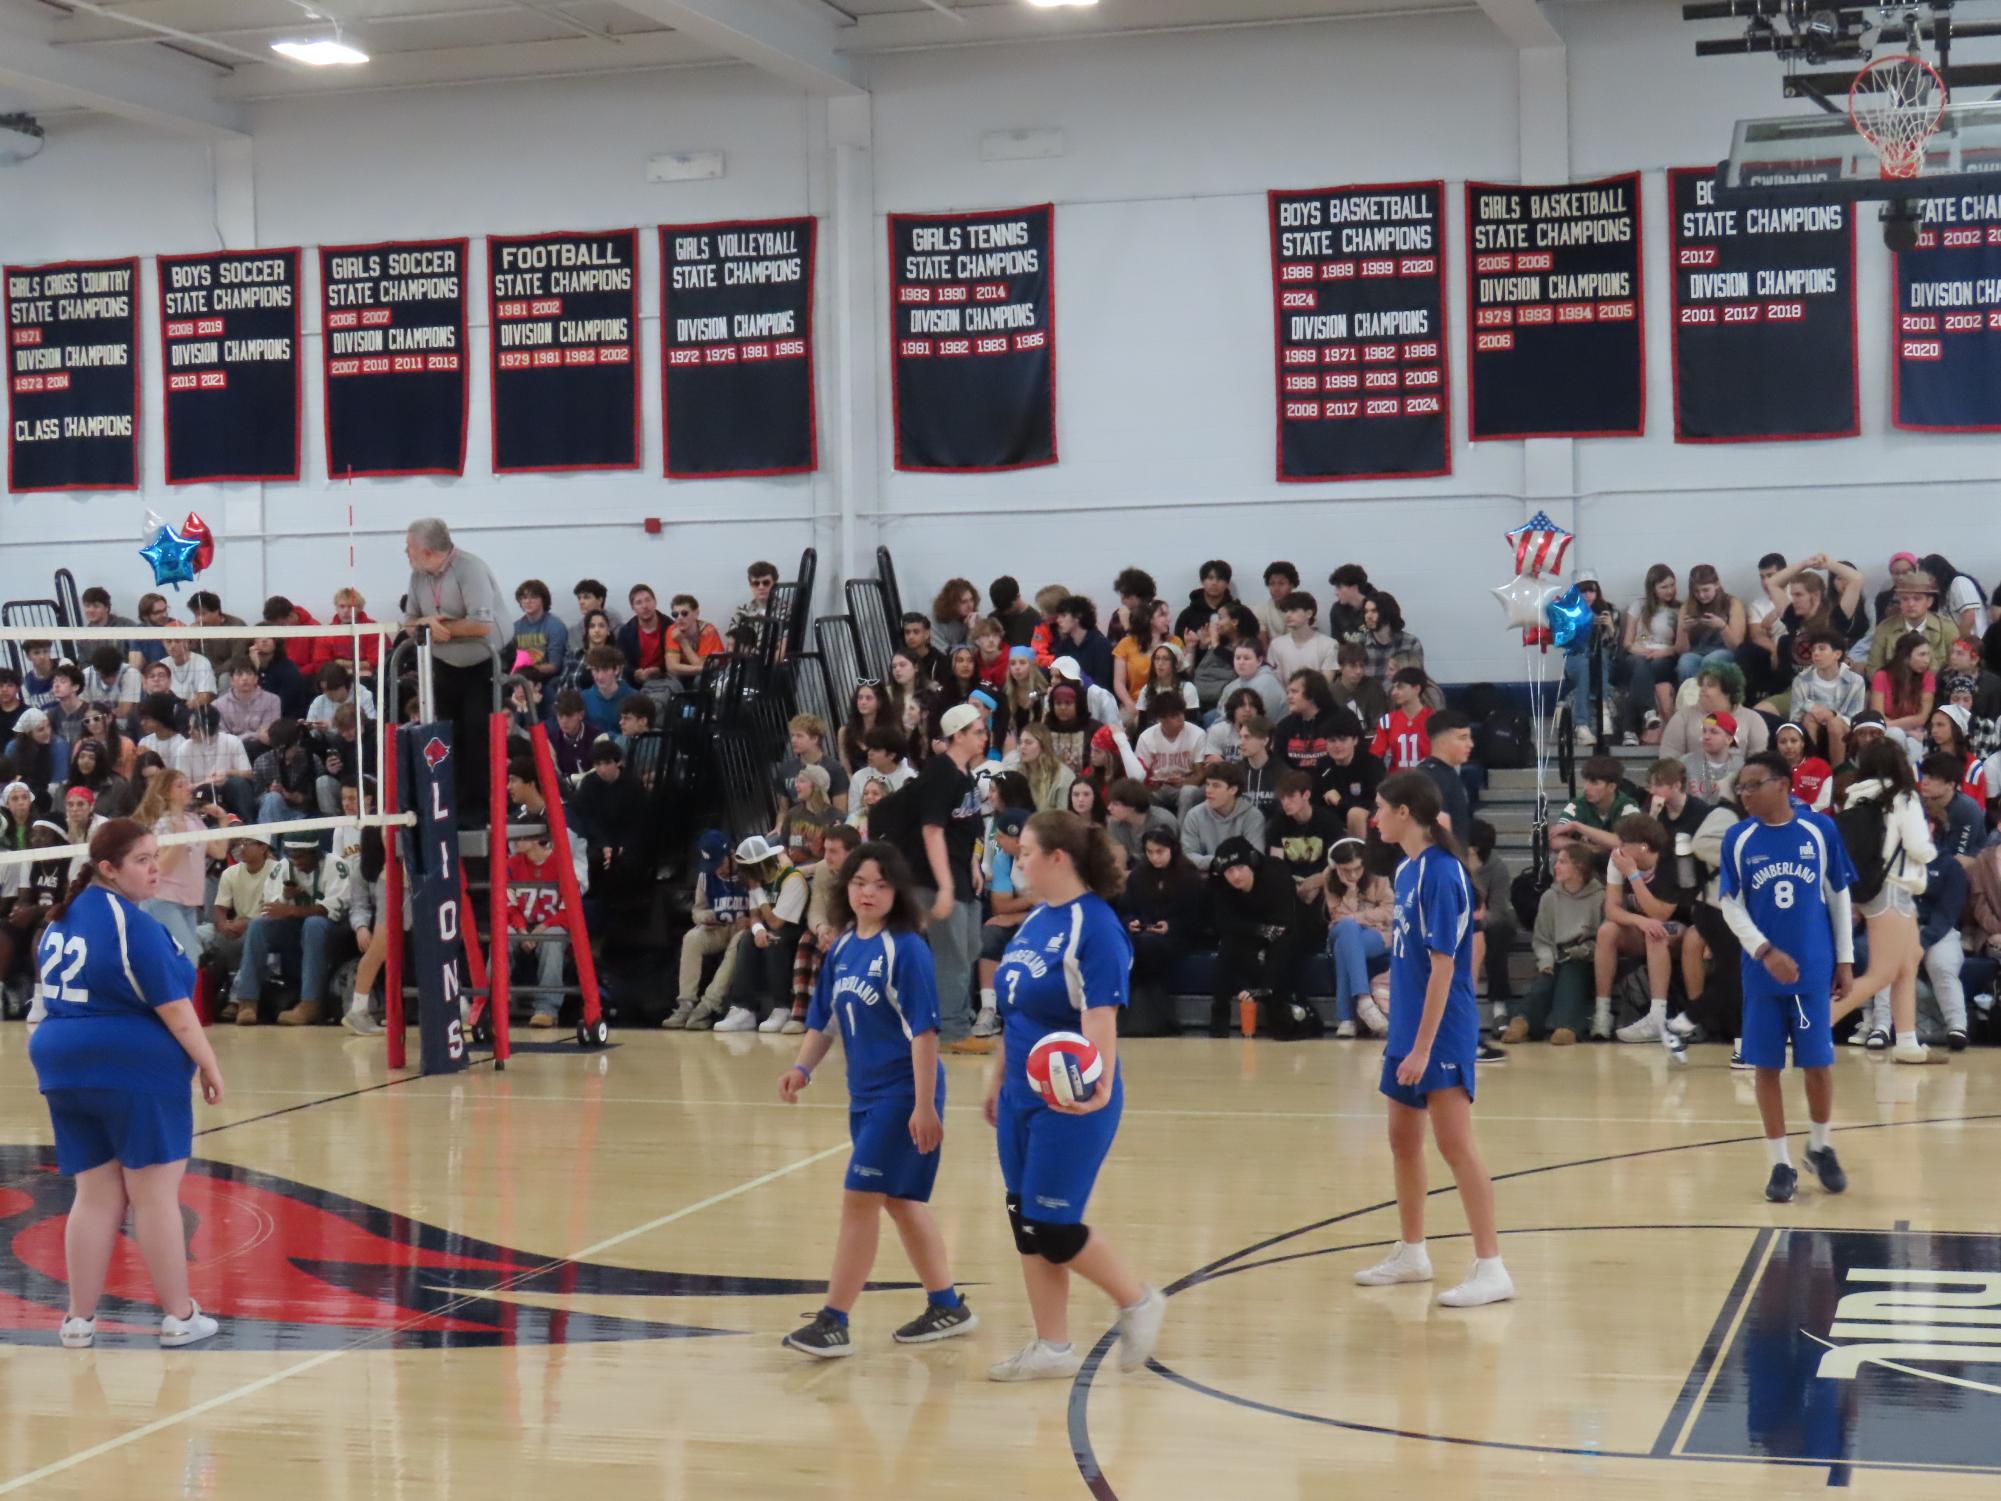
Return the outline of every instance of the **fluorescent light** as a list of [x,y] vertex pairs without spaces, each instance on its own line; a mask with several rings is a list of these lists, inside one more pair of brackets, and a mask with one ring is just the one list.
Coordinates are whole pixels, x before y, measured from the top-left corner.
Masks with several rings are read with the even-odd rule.
[[368,54],[342,41],[327,39],[294,39],[271,42],[271,50],[296,62],[315,67],[363,65],[369,61]]
[[1052,9],[1059,8],[1083,8],[1097,5],[1098,0],[1027,0],[1027,3],[1036,8]]

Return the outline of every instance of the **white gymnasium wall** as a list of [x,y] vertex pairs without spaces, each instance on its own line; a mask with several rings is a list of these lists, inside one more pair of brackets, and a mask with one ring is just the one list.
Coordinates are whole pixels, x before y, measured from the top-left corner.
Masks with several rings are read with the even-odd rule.
[[[858,540],[889,544],[913,602],[953,573],[1068,584],[1104,598],[1119,566],[1142,563],[1177,597],[1207,555],[1232,557],[1247,588],[1270,557],[1290,556],[1320,593],[1331,565],[1355,558],[1402,598],[1441,678],[1519,678],[1522,661],[1485,591],[1508,575],[1499,534],[1524,516],[1522,445],[1465,443],[1460,180],[1517,176],[1517,55],[1480,15],[1454,15],[885,55],[874,59],[876,247],[884,213],[1056,201],[1060,465],[1013,475],[906,475],[885,471]],[[141,496],[8,497],[0,514],[0,562],[9,596],[37,591],[58,561],[130,601],[145,581],[132,549],[145,508],[225,519],[219,589],[239,608],[280,590],[321,608],[346,567],[347,505],[354,504],[362,588],[386,614],[401,586],[400,529],[411,515],[445,514],[508,583],[535,573],[561,592],[580,574],[696,592],[716,615],[738,596],[748,557],[790,561],[811,541],[834,572],[829,478],[668,484],[659,478],[657,222],[826,210],[822,108],[742,67],[715,67],[616,77],[354,95],[255,108],[257,239],[267,246],[468,233],[500,230],[641,226],[645,466],[634,475],[490,476],[483,329],[477,332],[467,478],[328,485],[321,475],[318,345],[309,297],[306,482],[297,486],[164,488],[155,416],[145,425],[148,484]],[[1596,0],[1551,8],[1569,46],[1574,174],[1647,168],[1649,437],[1576,443],[1572,489],[1581,554],[1626,596],[1651,561],[1714,561],[1740,586],[1759,551],[1830,549],[1876,570],[1894,546],[1951,546],[1975,572],[2001,572],[1952,516],[1971,513],[1994,466],[1992,439],[1901,435],[1887,431],[1887,262],[1870,216],[1859,228],[1864,436],[1833,444],[1684,447],[1671,442],[1663,168],[1715,159],[1736,116],[1785,110],[1769,61],[1697,61],[1673,0]],[[1284,486],[1274,481],[1266,188],[1444,177],[1447,181],[1456,472],[1444,480]],[[42,158],[0,175],[0,259],[201,249],[215,245],[210,161],[203,147],[84,117],[59,117]],[[1061,128],[1067,152],[1052,161],[982,163],[981,133],[1023,126]],[[722,148],[729,170],[720,182],[648,185],[645,157],[690,146]],[[823,237],[820,332],[824,456],[832,348]],[[160,410],[152,328],[146,329],[146,411]],[[875,344],[881,409],[887,421],[886,335]],[[1932,525],[1906,523],[1921,485]],[[644,516],[664,518],[664,536],[642,535]]]

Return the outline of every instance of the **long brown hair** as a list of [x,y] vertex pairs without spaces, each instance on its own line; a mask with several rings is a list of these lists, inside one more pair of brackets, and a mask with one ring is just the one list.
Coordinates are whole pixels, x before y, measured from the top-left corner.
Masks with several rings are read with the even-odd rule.
[[71,904],[91,885],[99,880],[99,865],[104,862],[116,867],[122,864],[139,841],[152,836],[150,828],[131,818],[112,818],[100,824],[89,840],[88,857],[83,869],[79,871],[61,902],[50,910],[49,922],[59,921]]
[[848,886],[866,862],[874,862],[883,880],[890,884],[894,893],[891,908],[885,920],[886,929],[898,932],[922,932],[927,914],[916,896],[908,862],[895,846],[885,841],[871,840],[860,844],[847,858],[829,896],[829,909],[835,929],[845,931],[855,924],[855,916],[848,897]]
[[1654,612],[1663,608],[1680,610],[1682,603],[1677,597],[1661,602],[1657,597],[1657,588],[1660,581],[1674,579],[1674,569],[1665,563],[1656,563],[1649,568],[1645,576],[1643,595],[1643,617],[1651,617]]
[[1414,770],[1397,773],[1385,779],[1378,788],[1377,795],[1384,804],[1402,809],[1423,828],[1432,844],[1450,854],[1463,864],[1466,860],[1463,849],[1451,831],[1437,821],[1443,809],[1442,798],[1435,784],[1424,773]]
[[1061,852],[1069,858],[1087,889],[1105,901],[1117,899],[1125,884],[1125,876],[1108,832],[1102,827],[1065,810],[1036,813],[1028,821],[1024,832],[1033,835],[1039,848],[1047,853]]
[[[1721,588],[1720,575],[1714,565],[1703,563],[1692,566],[1688,573],[1689,596],[1683,605],[1684,622],[1692,624],[1703,614],[1712,613],[1728,619],[1735,601],[1728,591]],[[1708,584],[1719,585],[1717,597],[1712,604],[1705,606],[1699,603],[1696,597],[1697,589]]]
[[171,812],[168,799],[172,788],[179,783],[189,780],[184,773],[176,769],[163,767],[149,783],[133,814],[134,819],[147,829],[152,828]]
[[1929,711],[1932,706],[1924,702],[1924,674],[1918,673],[1911,665],[1911,657],[1920,646],[1929,647],[1929,642],[1921,632],[1908,632],[1897,641],[1884,668],[1889,691],[1885,696],[1886,717],[1899,718],[1924,710]]

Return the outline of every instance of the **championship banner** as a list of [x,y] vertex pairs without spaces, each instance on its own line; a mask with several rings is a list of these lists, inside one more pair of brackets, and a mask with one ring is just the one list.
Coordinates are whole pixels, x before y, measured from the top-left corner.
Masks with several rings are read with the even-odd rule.
[[409,910],[413,913],[411,959],[417,991],[421,1074],[461,1071],[467,1064],[467,1047],[461,1021],[460,999],[466,996],[464,945],[460,927],[459,837],[456,825],[453,726],[449,721],[401,726],[395,732],[399,801],[417,816],[415,826],[394,831],[403,849]]
[[1270,193],[1278,415],[1277,478],[1281,481],[1341,480],[1443,475],[1451,472],[1442,218],[1442,182]]
[[1670,169],[1672,325],[1676,442],[1807,441],[1859,433],[1853,211],[1841,203],[1739,208],[1715,206],[1715,168]]
[[139,271],[137,259],[5,267],[9,410],[8,489],[14,493],[139,487],[137,435],[139,392],[137,298]]
[[295,481],[300,478],[301,326],[300,250],[227,251],[157,258],[165,421],[165,471],[169,485],[225,481]]
[[908,471],[983,472],[1035,467],[1056,462],[1053,282],[1053,205],[1016,210],[940,215],[889,215],[895,468]]
[[519,237],[487,237],[492,355],[493,470],[503,473],[637,468],[640,462],[638,347],[638,232],[631,229],[605,232],[561,232]]
[[1644,368],[1640,177],[1634,173],[1583,184],[1537,187],[1469,182],[1466,186],[1470,326],[1469,335],[1470,436],[1474,441],[1544,437],[1638,437],[1644,430]]
[[805,217],[661,227],[664,469],[670,479],[809,473],[817,464],[812,346],[816,220]]
[[2001,194],[1968,194],[1921,201],[1923,217],[1916,250],[1895,255],[1895,324],[1892,362],[1894,427],[1922,431],[2001,431]]
[[468,241],[456,239],[323,247],[320,252],[327,470],[329,479],[464,474],[469,387],[466,291]]

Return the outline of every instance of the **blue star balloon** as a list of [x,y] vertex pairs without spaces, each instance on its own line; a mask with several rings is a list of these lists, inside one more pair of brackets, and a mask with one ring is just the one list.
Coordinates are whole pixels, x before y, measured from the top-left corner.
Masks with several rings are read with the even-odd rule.
[[1545,615],[1552,632],[1553,645],[1566,649],[1583,634],[1593,628],[1593,608],[1575,585],[1545,605]]
[[175,585],[177,592],[180,583],[193,581],[196,575],[195,558],[200,549],[200,542],[175,532],[171,526],[162,525],[149,545],[138,550],[152,567],[155,586]]

